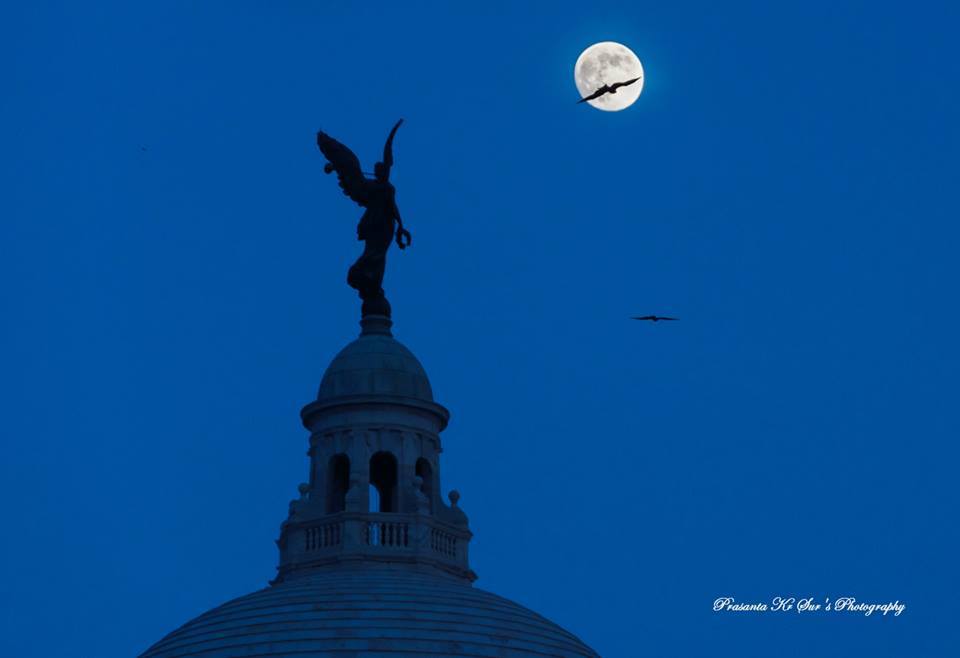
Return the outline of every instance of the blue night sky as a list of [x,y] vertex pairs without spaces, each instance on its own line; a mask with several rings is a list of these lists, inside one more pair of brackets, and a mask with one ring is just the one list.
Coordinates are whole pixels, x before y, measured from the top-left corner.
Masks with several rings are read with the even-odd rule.
[[[275,572],[278,528],[309,467],[298,409],[312,399],[329,359],[358,333],[359,301],[344,279],[363,246],[354,239],[360,210],[341,194],[313,140],[320,127],[355,150],[369,172],[394,121],[401,117],[392,180],[413,245],[389,255],[385,288],[394,308],[395,335],[419,356],[452,420],[444,435],[442,489],[458,488],[475,534],[470,555],[481,587],[522,603],[574,632],[604,656],[882,656],[905,658],[956,655],[958,334],[958,8],[947,2],[560,3],[385,3],[239,2],[15,3],[0,20],[3,212],[0,224],[0,411],[4,417],[0,469],[0,654],[11,658],[130,657],[201,611],[265,585]],[[578,104],[572,66],[583,48],[603,39],[622,42],[637,52],[647,72],[643,95],[629,110],[609,114]],[[713,613],[714,598],[767,602],[777,595],[906,602],[903,615]],[[679,316],[681,322],[652,324],[627,319],[647,312]]]

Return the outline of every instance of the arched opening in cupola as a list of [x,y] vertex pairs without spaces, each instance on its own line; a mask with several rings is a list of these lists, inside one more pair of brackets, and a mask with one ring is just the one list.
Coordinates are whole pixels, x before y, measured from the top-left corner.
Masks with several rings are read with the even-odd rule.
[[340,453],[331,457],[328,463],[327,480],[326,511],[329,514],[345,511],[345,499],[349,486],[350,462],[346,454]]
[[377,452],[370,458],[370,467],[369,480],[371,487],[375,488],[377,495],[370,497],[370,511],[381,512],[397,512],[397,491],[398,471],[397,460],[395,456],[388,452]]
[[433,469],[431,463],[425,458],[422,457],[417,460],[415,467],[416,475],[423,479],[421,490],[425,495],[429,503],[429,509],[432,513],[432,509],[434,486],[434,482]]

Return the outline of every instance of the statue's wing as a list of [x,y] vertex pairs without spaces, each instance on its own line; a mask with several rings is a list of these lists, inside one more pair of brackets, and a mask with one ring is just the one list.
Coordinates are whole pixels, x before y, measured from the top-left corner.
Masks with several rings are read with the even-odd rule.
[[383,163],[386,168],[387,178],[389,178],[389,173],[393,163],[392,145],[394,137],[398,129],[403,122],[403,119],[399,119],[391,131],[386,141],[384,148]]
[[366,201],[366,180],[362,172],[358,158],[350,149],[320,130],[317,134],[317,145],[329,162],[324,168],[326,174],[336,170],[339,184],[347,196],[360,205],[364,205]]

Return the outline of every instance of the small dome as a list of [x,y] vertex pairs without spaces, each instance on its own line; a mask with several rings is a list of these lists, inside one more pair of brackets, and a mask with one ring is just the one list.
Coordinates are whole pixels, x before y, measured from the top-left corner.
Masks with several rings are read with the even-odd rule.
[[335,398],[368,395],[382,395],[406,397],[433,402],[432,388],[423,367],[414,355],[391,335],[389,319],[367,316],[362,322],[363,330],[359,338],[344,347],[332,361],[323,376],[318,393],[318,401],[327,401]]
[[506,599],[459,582],[423,574],[380,567],[354,570],[332,570],[284,582],[233,600],[197,617],[152,646],[140,658],[203,658],[249,656],[284,658],[288,657],[340,655],[357,657],[393,655],[416,656],[488,656],[492,658],[529,658],[540,656],[571,658],[596,657],[596,653],[574,635],[532,611]]

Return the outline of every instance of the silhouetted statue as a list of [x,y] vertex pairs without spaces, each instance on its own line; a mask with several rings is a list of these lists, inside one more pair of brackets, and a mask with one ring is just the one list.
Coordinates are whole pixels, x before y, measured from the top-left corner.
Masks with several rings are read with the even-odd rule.
[[364,251],[348,272],[347,281],[350,286],[357,290],[362,300],[362,316],[376,314],[390,316],[390,306],[384,294],[382,284],[385,268],[386,254],[394,235],[399,248],[403,249],[411,243],[410,233],[404,229],[395,200],[395,189],[389,181],[390,170],[393,163],[392,144],[395,134],[403,120],[401,118],[391,130],[384,147],[383,161],[375,164],[373,179],[367,178],[362,171],[357,157],[351,150],[322,131],[317,133],[317,145],[328,161],[324,168],[325,173],[337,172],[339,184],[347,196],[365,209],[357,228],[358,239],[365,242]]

